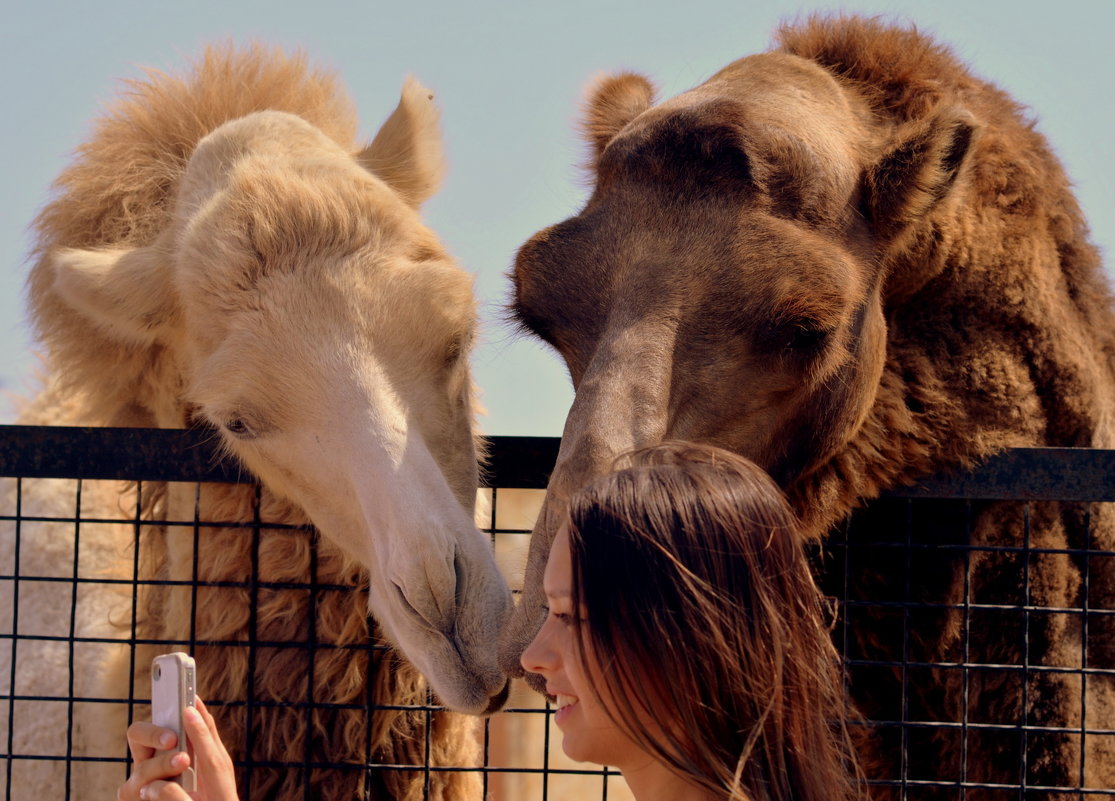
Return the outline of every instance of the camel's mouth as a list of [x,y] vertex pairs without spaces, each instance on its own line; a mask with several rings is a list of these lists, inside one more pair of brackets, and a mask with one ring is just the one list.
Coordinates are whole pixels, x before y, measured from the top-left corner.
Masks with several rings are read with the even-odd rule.
[[[449,636],[408,618],[410,650],[403,648],[398,649],[427,679],[431,688],[442,704],[458,712],[481,716],[493,714],[505,705],[510,694],[510,680],[495,661],[490,642],[494,634],[489,631],[470,631],[467,636]],[[481,615],[482,619],[502,619],[501,614]]]
[[511,679],[506,680],[501,690],[490,698],[488,706],[483,713],[484,716],[492,715],[500,711],[506,703],[510,694],[511,684]]
[[549,695],[546,690],[546,679],[540,674],[523,671],[523,677],[528,685],[534,690],[552,700],[554,697]]

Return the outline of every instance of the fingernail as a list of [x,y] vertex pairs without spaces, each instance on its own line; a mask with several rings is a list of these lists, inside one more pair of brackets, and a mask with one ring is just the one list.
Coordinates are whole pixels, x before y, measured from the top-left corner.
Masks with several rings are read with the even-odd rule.
[[145,786],[139,790],[139,796],[143,801],[147,801],[148,797],[147,787]]
[[172,758],[171,763],[174,768],[183,768],[187,766],[188,762],[188,758],[186,752],[179,752]]
[[187,706],[184,711],[184,718],[191,721],[196,722],[200,719],[200,714],[195,708]]
[[159,741],[161,747],[165,749],[171,746],[175,740],[175,735],[170,732],[165,732],[160,736]]

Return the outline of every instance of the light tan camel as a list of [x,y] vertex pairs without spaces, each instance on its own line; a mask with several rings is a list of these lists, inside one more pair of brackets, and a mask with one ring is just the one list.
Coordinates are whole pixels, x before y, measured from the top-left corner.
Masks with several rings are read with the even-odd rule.
[[[190,589],[146,592],[139,610],[139,639],[198,641],[199,691],[210,701],[264,701],[251,722],[255,751],[244,753],[247,723],[242,706],[217,707],[233,756],[268,761],[348,763],[354,770],[256,768],[251,777],[251,798],[294,798],[308,785],[315,799],[364,798],[366,760],[420,768],[370,773],[371,798],[419,799],[428,779],[431,799],[479,798],[478,773],[436,771],[424,777],[422,767],[476,763],[475,717],[435,713],[426,755],[426,677],[438,700],[457,712],[481,713],[501,703],[507,687],[491,646],[512,607],[486,538],[472,523],[478,474],[468,356],[476,322],[471,282],[419,218],[418,207],[437,187],[443,167],[437,113],[430,92],[410,79],[397,108],[367,148],[356,145],[354,112],[331,76],[308,69],[304,59],[262,49],[210,48],[187,78],[152,73],[113,106],[56,184],[56,195],[35,223],[40,238],[29,286],[33,318],[47,354],[49,386],[24,414],[24,422],[156,427],[211,426],[227,452],[260,480],[263,523],[313,525],[317,532],[264,529],[258,540],[240,527],[201,527],[195,555],[192,530],[170,525],[143,533],[143,577],[190,580],[197,559],[197,612],[191,617]],[[145,496],[143,515],[177,520],[252,521],[254,487],[206,485],[200,492],[176,485]],[[126,707],[77,704],[74,755],[121,756]],[[128,650],[107,648],[78,662],[78,689],[100,698],[127,698]],[[41,704],[12,723],[22,753],[55,754],[67,736],[64,704]],[[119,639],[132,610],[109,589],[88,585],[78,635]],[[15,797],[62,797],[62,765],[15,762]],[[39,661],[34,643],[19,642],[16,686],[66,687],[66,663]],[[133,531],[116,528],[82,538],[83,557],[100,575],[127,551]],[[110,798],[124,770],[77,763],[71,787],[78,798]],[[22,582],[20,626],[31,631],[53,602]],[[381,638],[399,648],[370,661],[364,651],[369,611]],[[73,548],[56,539],[23,536],[23,562],[35,552]],[[391,707],[368,720],[358,707],[368,698]],[[113,511],[137,503],[116,488],[108,490]],[[313,580],[331,589],[314,594],[284,586]],[[136,655],[140,689],[151,653]],[[266,645],[253,650],[228,646],[252,638]],[[315,712],[286,707],[313,699]],[[72,525],[52,535],[73,540]]]
[[[655,105],[650,81],[633,73],[607,78],[594,87],[584,117],[595,190],[580,214],[537,234],[520,249],[514,270],[515,312],[525,328],[558,349],[577,389],[544,508],[533,534],[524,597],[503,644],[503,665],[510,670],[538,624],[544,558],[568,494],[627,450],[672,438],[713,442],[750,456],[771,471],[789,492],[811,537],[820,538],[866,499],[938,471],[965,467],[1009,446],[1115,446],[1115,321],[1110,290],[1063,170],[1022,109],[1000,90],[972,75],[949,51],[913,30],[855,18],[818,18],[782,29],[777,50],[735,61],[697,88]],[[1115,520],[1110,509],[1040,503],[1025,518],[1018,506],[977,505],[969,542],[978,547],[1032,547],[1030,554],[976,549],[969,569],[956,550],[917,550],[909,585],[890,548],[859,549],[850,589],[854,598],[914,598],[909,643],[903,653],[901,616],[860,608],[853,619],[852,657],[927,667],[854,672],[852,692],[872,719],[970,723],[965,755],[957,727],[912,728],[905,757],[895,727],[882,732],[874,778],[898,779],[903,758],[908,779],[1075,787],[1083,770],[1085,786],[1115,788],[1115,737],[1091,731],[1115,730],[1115,674],[1073,675],[1081,667],[1115,669],[1115,627],[1110,614],[1084,618],[1053,610],[1115,610],[1115,560],[1091,559],[1089,596],[1083,594],[1084,561],[1064,549],[1115,548]],[[915,536],[933,544],[965,532],[943,527],[955,508],[942,503],[917,521]],[[893,540],[903,518],[875,512],[854,537]],[[1046,670],[960,670],[950,663],[1023,664]],[[952,798],[955,788],[904,787],[908,798]],[[1006,606],[1004,612],[977,608],[964,620],[964,604]],[[1034,790],[1044,798],[1076,796]]]

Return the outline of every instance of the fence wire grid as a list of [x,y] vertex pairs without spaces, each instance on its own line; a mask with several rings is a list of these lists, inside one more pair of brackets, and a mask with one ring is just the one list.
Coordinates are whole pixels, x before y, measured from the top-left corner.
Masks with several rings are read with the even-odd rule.
[[[295,676],[298,693],[259,693],[246,681],[240,697],[206,699],[214,706],[239,709],[243,743],[237,761],[243,798],[317,798],[317,780],[329,771],[353,777],[345,796],[380,801],[392,797],[393,773],[421,783],[424,799],[455,798],[439,784],[448,774],[470,774],[483,798],[498,801],[630,800],[630,792],[615,771],[570,762],[562,753],[550,706],[518,684],[504,710],[476,726],[479,763],[447,764],[432,755],[439,710],[431,696],[400,708],[420,733],[409,752],[376,750],[369,720],[401,707],[376,705],[371,682],[343,700],[315,696],[313,674],[349,662],[365,673],[391,657],[364,631],[336,638],[315,622],[365,604],[360,584],[333,576],[310,528],[271,523],[254,486],[232,466],[215,460],[205,432],[0,426],[0,697],[0,781],[5,799],[100,797],[102,784],[124,781],[129,763],[122,727],[147,715],[148,689],[135,673],[154,653],[176,650],[207,654],[197,668],[258,676],[265,667],[307,665],[311,676]],[[1002,454],[973,473],[938,477],[875,501],[837,528],[814,554],[823,587],[840,610],[833,632],[878,758],[867,776],[874,797],[904,799],[1115,798],[1115,665],[1115,552],[1105,533],[1115,514],[1115,450],[1019,449]],[[513,588],[520,586],[529,536],[557,450],[557,438],[494,437],[479,502],[497,559]],[[363,721],[362,755],[336,760],[309,746],[298,756],[267,754],[266,722],[288,713],[351,735],[351,712]],[[222,542],[250,564],[241,578],[198,579],[200,532],[222,531]],[[153,579],[144,569],[156,531],[171,545],[178,539],[195,565],[186,580]],[[239,597],[247,616],[238,633],[219,639],[199,630],[199,605]],[[166,592],[158,613],[180,612],[189,622],[178,637],[145,636],[146,594]],[[268,638],[267,601],[280,597],[309,621],[298,638]],[[230,518],[201,519],[215,484],[235,484],[251,508]],[[270,575],[259,554],[276,550],[309,555],[306,574]],[[152,519],[149,500],[173,496],[188,501],[158,508],[194,511]],[[88,665],[116,665],[115,683],[89,673]],[[114,542],[108,562],[96,543]]]

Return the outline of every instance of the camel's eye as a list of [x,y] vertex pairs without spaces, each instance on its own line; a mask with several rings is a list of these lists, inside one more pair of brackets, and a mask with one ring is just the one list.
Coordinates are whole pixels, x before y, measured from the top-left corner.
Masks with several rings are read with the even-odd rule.
[[807,357],[819,352],[834,332],[811,319],[801,319],[790,322],[774,322],[761,331],[759,342],[772,353],[780,353],[784,356],[797,357]]
[[233,417],[226,421],[223,426],[226,431],[236,437],[242,439],[250,439],[256,437],[256,432],[243,418]]
[[830,334],[828,330],[804,327],[795,330],[787,346],[788,349],[796,351],[803,351],[812,350],[823,344]]

